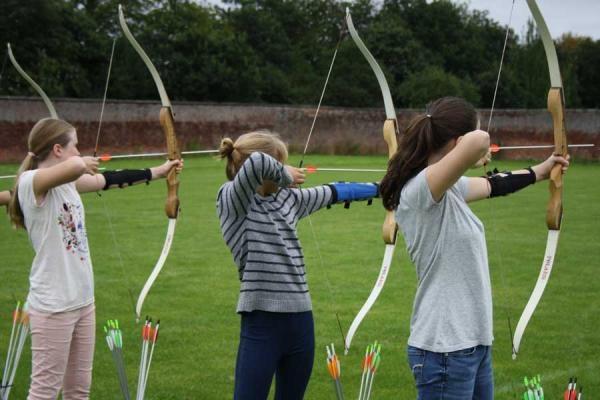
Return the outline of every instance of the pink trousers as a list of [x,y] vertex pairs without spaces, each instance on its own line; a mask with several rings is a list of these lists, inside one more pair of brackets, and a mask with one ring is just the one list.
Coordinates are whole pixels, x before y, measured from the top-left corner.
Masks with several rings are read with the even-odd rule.
[[95,339],[95,306],[92,304],[77,310],[58,313],[44,313],[29,309],[31,331],[32,353],[32,372],[28,400],[53,400],[57,399],[62,388],[63,400],[83,400],[89,398],[92,375],[92,369]]

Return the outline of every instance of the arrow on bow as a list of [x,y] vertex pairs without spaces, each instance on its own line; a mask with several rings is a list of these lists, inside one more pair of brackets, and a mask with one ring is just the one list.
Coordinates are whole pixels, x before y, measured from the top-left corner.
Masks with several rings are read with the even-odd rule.
[[[546,219],[548,234],[545,253],[541,269],[534,289],[517,324],[513,339],[513,359],[516,359],[524,332],[541,298],[550,276],[554,262],[559,236],[563,213],[562,202],[562,191],[563,187],[562,168],[561,164],[556,164],[551,171],[549,185],[550,197],[547,208]],[[526,0],[535,21],[540,36],[543,43],[548,65],[551,83],[547,102],[548,110],[552,116],[554,136],[554,154],[566,157],[568,153],[568,148],[566,135],[564,90],[555,46],[546,23],[535,0]]]
[[[170,101],[158,72],[146,53],[132,35],[126,23],[124,13],[121,5],[119,5],[119,22],[125,36],[141,58],[153,77],[155,83],[161,99],[162,107],[160,111],[160,123],[165,135],[168,157],[169,160],[181,159],[181,155],[175,134],[173,113]],[[168,227],[165,240],[161,254],[156,264],[142,289],[137,301],[136,308],[136,313],[137,321],[139,321],[143,304],[147,295],[162,269],[170,251],[171,246],[174,234],[180,205],[178,195],[179,182],[176,170],[172,168],[166,178],[168,193],[165,207],[165,211],[168,218]]]
[[[377,79],[381,89],[384,101],[386,116],[386,120],[383,127],[383,133],[384,139],[388,147],[388,158],[390,158],[397,152],[397,144],[398,126],[395,109],[393,103],[388,83],[382,70],[378,63],[364,44],[354,27],[349,9],[346,9],[346,22],[348,30],[353,40],[371,67]],[[398,229],[395,220],[393,211],[387,211],[382,229],[382,234],[385,245],[384,257],[377,280],[368,298],[354,319],[345,337],[345,354],[348,353],[353,337],[362,321],[373,305],[382,290],[388,275],[392,260],[396,244],[397,233]]]

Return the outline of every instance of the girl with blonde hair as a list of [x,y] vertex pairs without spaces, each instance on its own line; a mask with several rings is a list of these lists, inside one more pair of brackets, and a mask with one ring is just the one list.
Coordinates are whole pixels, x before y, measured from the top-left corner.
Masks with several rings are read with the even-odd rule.
[[238,269],[241,285],[237,311],[241,316],[241,331],[236,364],[234,400],[267,399],[273,376],[276,376],[275,400],[296,400],[302,399],[311,374],[314,356],[314,323],[302,248],[296,230],[299,220],[333,203],[372,199],[377,195],[377,185],[372,183],[336,183],[304,189],[296,188],[305,181],[304,170],[285,165],[288,154],[286,146],[277,135],[266,131],[243,134],[234,142],[228,138],[222,140],[220,150],[221,157],[227,160],[226,173],[228,180],[219,190],[217,198],[217,209],[223,236]]
[[89,399],[95,338],[95,315],[93,273],[86,232],[84,209],[79,193],[93,192],[131,185],[164,177],[172,167],[181,170],[181,160],[171,161],[150,169],[110,171],[98,174],[98,158],[81,156],[77,148],[77,134],[75,128],[64,120],[45,118],[36,123],[29,134],[28,145],[29,151],[19,170],[8,210],[13,226],[26,229],[35,252],[30,275],[30,288],[27,300],[32,342],[32,373],[28,400],[56,399],[61,391],[64,400]]

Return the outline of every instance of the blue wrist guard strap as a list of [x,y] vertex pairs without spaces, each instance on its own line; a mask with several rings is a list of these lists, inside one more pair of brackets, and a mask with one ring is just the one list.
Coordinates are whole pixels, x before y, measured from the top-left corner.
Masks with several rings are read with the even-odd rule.
[[372,198],[379,196],[379,185],[376,183],[341,182],[340,182],[327,184],[331,189],[333,194],[332,197],[332,204],[345,202],[345,207],[348,208],[351,201],[362,201],[367,200],[371,205]]

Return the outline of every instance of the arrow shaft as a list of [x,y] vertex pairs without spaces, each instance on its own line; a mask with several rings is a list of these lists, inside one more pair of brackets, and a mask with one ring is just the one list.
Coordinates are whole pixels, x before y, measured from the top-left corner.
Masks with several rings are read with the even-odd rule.
[[[114,159],[139,158],[150,157],[155,157],[164,156],[169,153],[163,152],[153,152],[151,153],[130,154],[112,155],[106,155],[107,161]],[[205,154],[218,153],[220,150],[197,150],[193,151],[185,151],[181,152],[182,155],[201,154]],[[100,156],[101,158],[105,156]]]
[[322,168],[318,167],[313,170],[306,168],[307,172],[340,172],[385,172],[388,170],[384,169],[366,169],[344,168]]
[[[542,149],[553,148],[556,146],[554,145],[528,145],[526,146],[504,146],[498,147],[495,149],[500,150],[510,150],[531,149]],[[569,148],[578,148],[595,147],[595,144],[571,144],[573,145],[568,145]]]

